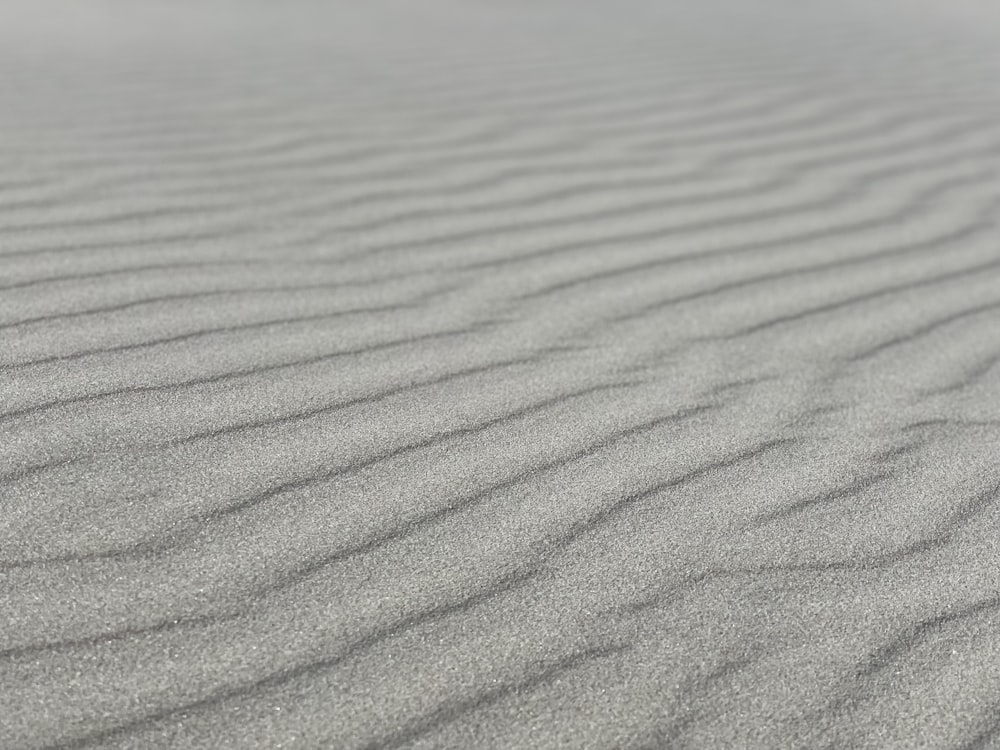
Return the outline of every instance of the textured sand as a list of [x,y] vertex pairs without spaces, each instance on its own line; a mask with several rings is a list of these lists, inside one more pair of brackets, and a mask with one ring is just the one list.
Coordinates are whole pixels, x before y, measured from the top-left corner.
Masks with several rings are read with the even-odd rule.
[[1000,748],[1000,10],[991,2],[424,0],[420,2],[9,0],[0,17],[0,748]]

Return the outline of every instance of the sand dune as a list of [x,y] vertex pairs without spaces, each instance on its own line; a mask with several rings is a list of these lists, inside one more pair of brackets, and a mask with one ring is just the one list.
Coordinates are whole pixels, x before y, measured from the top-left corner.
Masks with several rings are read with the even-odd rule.
[[159,2],[31,0],[0,7],[0,748],[224,748],[1000,748],[1000,13],[986,2],[590,1]]

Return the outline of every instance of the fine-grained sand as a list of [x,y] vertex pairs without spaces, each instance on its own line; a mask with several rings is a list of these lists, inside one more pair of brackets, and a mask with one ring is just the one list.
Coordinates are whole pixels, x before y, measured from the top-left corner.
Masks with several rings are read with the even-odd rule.
[[10,0],[0,5],[0,748],[1000,748],[1000,8],[994,2],[738,0],[329,1]]

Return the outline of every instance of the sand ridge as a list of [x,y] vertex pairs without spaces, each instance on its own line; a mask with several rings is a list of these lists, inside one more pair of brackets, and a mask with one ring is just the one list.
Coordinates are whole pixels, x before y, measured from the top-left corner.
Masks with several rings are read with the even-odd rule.
[[1000,746],[1000,585],[996,531],[1000,516],[1000,75],[1000,13],[983,2],[792,3],[786,0],[466,2],[137,2],[14,2],[0,9],[0,600],[0,747],[607,748],[964,748]]

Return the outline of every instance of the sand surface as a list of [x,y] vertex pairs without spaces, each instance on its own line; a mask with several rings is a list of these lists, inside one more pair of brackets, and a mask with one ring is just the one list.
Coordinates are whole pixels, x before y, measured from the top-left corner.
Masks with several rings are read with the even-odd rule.
[[1000,748],[1000,7],[992,2],[722,0],[402,0],[328,1],[9,0],[0,5],[0,748]]

